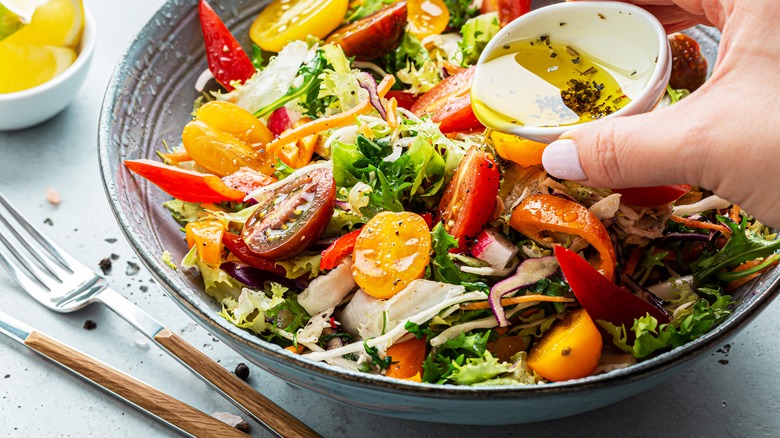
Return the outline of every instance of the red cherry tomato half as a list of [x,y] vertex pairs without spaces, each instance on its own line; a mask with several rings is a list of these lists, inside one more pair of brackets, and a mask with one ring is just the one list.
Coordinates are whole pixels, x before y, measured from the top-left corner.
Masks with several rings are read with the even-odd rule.
[[443,133],[468,131],[485,128],[475,116],[471,106],[470,95],[471,86],[475,70],[475,65],[457,73],[447,78],[422,95],[412,107],[411,111],[418,116],[430,116],[432,121],[440,124],[440,128]]
[[500,177],[498,167],[492,155],[473,146],[469,149],[456,170],[452,179],[446,188],[439,205],[438,212],[445,229],[451,235],[457,239],[461,250],[465,248],[467,238],[475,236],[490,219],[494,211],[499,187]]
[[319,168],[306,173],[295,178],[275,189],[267,191],[259,196],[257,200],[260,206],[247,221],[242,232],[242,237],[249,248],[258,255],[273,259],[283,259],[293,257],[303,251],[317,240],[324,230],[332,215],[335,203],[336,187],[331,169]]

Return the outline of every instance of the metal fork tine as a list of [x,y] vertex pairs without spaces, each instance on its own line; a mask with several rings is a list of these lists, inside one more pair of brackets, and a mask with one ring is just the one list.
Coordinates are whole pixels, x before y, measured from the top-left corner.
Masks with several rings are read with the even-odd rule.
[[[1,192],[0,195],[0,202],[19,224],[56,260],[59,262],[62,267],[74,273],[74,266],[79,263],[62,250],[55,244],[42,234],[23,217],[7,200]],[[34,255],[36,251],[32,251]],[[13,230],[13,227],[8,227]]]
[[[22,269],[9,258],[4,252],[0,251],[0,261],[12,278],[26,291],[36,299],[40,301],[45,300],[48,293],[41,285],[31,279],[28,275],[24,273]],[[8,240],[0,233],[0,241],[13,252],[16,252],[9,244]]]
[[11,225],[1,212],[0,215],[0,220],[14,236],[19,243],[39,262],[42,267],[46,269],[49,273],[59,281],[62,283],[63,275],[69,275],[59,265],[48,259],[48,257],[43,256],[40,251],[33,247],[31,243],[17,231],[17,229]]

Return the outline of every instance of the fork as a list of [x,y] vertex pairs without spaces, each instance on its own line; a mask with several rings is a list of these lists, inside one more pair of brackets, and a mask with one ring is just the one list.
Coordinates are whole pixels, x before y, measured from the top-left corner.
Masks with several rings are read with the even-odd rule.
[[[102,303],[128,322],[228,400],[278,437],[320,437],[317,433],[227,370],[168,329],[140,308],[109,287],[105,278],[71,256],[32,226],[0,192],[0,202],[7,211],[7,216],[0,209],[0,221],[10,233],[0,228],[0,244],[8,250],[9,255],[0,250],[0,261],[20,287],[41,304],[51,310],[62,313],[74,312],[96,302]],[[10,236],[20,245],[11,244]]]

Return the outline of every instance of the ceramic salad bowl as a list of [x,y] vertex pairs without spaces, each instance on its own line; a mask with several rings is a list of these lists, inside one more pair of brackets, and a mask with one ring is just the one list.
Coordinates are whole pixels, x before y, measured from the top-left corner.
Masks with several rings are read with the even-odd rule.
[[[495,387],[464,387],[416,383],[356,372],[305,359],[236,327],[218,315],[219,304],[204,292],[199,275],[170,268],[160,256],[169,250],[174,261],[181,260],[187,249],[178,225],[162,205],[169,197],[148,182],[131,174],[122,164],[123,159],[153,158],[164,142],[178,144],[183,126],[190,120],[194,101],[198,95],[194,85],[206,64],[195,0],[169,0],[130,43],[114,72],[104,99],[99,128],[99,158],[106,193],[121,228],[142,261],[158,282],[190,317],[249,360],[265,370],[295,385],[368,412],[400,418],[460,424],[511,424],[538,421],[572,415],[614,403],[643,391],[686,369],[734,336],[764,309],[777,294],[780,269],[774,268],[735,294],[741,300],[727,320],[695,341],[628,368],[572,381],[529,386]],[[249,46],[247,31],[254,18],[267,2],[250,0],[219,1],[216,10],[245,47]],[[710,29],[699,28],[689,31],[701,44],[711,66],[716,56],[719,33]],[[549,3],[535,1],[536,7]]]

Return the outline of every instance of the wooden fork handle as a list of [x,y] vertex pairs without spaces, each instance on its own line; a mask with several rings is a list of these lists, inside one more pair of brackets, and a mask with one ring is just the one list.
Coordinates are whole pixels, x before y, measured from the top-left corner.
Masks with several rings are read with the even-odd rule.
[[25,345],[87,379],[183,431],[198,437],[248,437],[244,433],[134,378],[98,360],[78,351],[40,332],[32,331],[24,341]]
[[292,415],[258,392],[231,372],[211,359],[178,336],[166,328],[154,336],[154,340],[220,390],[227,396],[243,407],[259,421],[265,424],[269,429],[286,438],[302,438],[319,437],[321,436]]

